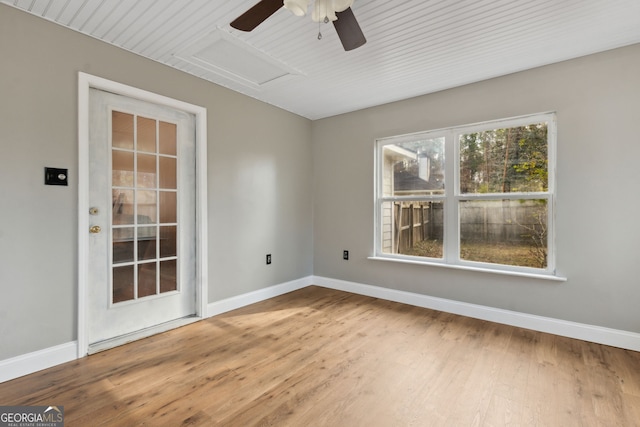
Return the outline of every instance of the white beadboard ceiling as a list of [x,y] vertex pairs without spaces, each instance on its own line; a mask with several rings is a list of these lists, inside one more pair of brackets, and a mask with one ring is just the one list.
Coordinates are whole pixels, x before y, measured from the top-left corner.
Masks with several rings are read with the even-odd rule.
[[231,28],[228,24],[258,1],[250,0],[0,0],[0,2],[151,59],[311,119],[317,119],[386,103],[640,42],[640,0],[356,0],[352,8],[367,39],[365,46],[349,52],[344,51],[332,25],[320,25],[323,39],[317,39],[319,25],[308,17],[297,17],[282,8],[252,32],[246,33]]

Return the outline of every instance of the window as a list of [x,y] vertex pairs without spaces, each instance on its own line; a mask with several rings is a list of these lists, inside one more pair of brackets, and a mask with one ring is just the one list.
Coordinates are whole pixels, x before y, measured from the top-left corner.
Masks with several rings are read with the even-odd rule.
[[555,114],[549,113],[482,123],[381,139],[376,142],[376,257],[447,265],[550,275],[554,273],[553,236]]

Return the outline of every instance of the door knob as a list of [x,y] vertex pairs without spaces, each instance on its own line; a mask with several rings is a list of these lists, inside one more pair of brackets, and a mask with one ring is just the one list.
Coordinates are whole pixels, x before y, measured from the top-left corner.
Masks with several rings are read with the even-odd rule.
[[96,225],[90,227],[89,231],[93,234],[96,234],[101,232],[101,227]]

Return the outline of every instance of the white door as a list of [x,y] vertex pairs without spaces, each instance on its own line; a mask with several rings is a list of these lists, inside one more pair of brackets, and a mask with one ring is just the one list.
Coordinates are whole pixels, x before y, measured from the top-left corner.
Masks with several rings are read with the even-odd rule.
[[86,331],[89,346],[196,314],[196,214],[195,119],[193,114],[91,88],[89,96],[89,207],[88,211],[89,231],[86,301],[87,307]]

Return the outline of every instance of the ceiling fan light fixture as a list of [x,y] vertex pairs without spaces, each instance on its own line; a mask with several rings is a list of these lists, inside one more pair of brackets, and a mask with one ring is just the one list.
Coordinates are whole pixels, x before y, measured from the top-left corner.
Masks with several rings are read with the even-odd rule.
[[297,16],[303,16],[306,14],[308,6],[308,0],[284,0],[284,7],[290,11]]
[[355,49],[366,43],[366,39],[351,9],[354,0],[260,0],[256,4],[230,23],[231,27],[241,31],[250,32],[283,7],[289,10],[295,15],[304,16],[312,4],[312,20],[318,23],[318,39],[321,39],[320,24],[332,22],[341,43],[346,52]]
[[354,0],[333,0],[333,9],[337,12],[341,12],[345,10],[353,5]]
[[315,22],[325,22],[334,21],[338,19],[336,15],[336,10],[334,9],[333,0],[315,0],[314,2],[312,14],[312,20]]

